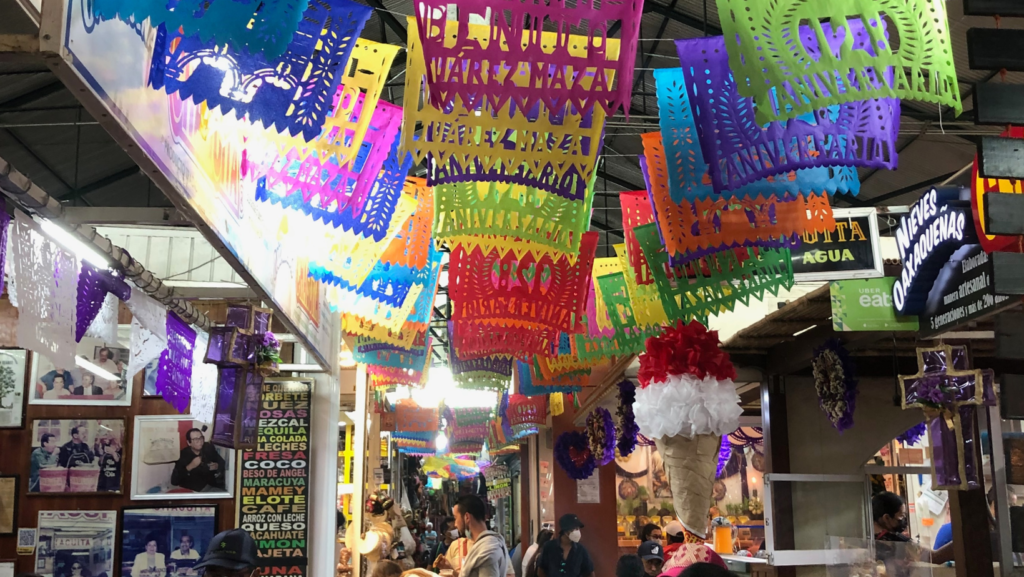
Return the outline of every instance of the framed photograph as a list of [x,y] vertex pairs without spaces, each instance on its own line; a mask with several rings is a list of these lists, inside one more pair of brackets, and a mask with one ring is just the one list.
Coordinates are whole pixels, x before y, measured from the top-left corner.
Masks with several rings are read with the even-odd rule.
[[123,577],[182,577],[198,575],[193,568],[207,551],[208,544],[217,531],[217,505],[199,505],[191,507],[122,508],[121,537],[119,542],[121,571]]
[[33,420],[32,444],[30,462],[29,494],[76,494],[89,493],[120,494],[122,490],[122,480],[125,427],[125,419],[96,420],[92,419]]
[[116,531],[116,511],[39,511],[35,557],[36,563],[34,572],[45,577],[112,577],[114,540]]
[[159,357],[152,360],[143,368],[144,380],[144,397],[161,397],[156,389],[156,382],[159,364]]
[[27,360],[27,351],[20,349],[0,349],[0,429],[9,428],[23,428],[25,423],[25,395]]
[[32,355],[32,376],[29,394],[29,405],[72,405],[127,406],[131,404],[132,384],[126,377],[129,349],[114,345],[109,345],[95,338],[83,338],[77,349],[77,367],[56,367],[46,356],[39,354]]
[[139,416],[135,418],[131,487],[132,499],[194,499],[231,498],[234,494],[235,451],[213,445],[211,441],[212,428],[208,424],[193,420],[188,416]]
[[17,500],[20,477],[16,475],[4,475],[0,477],[0,535],[11,535],[15,534],[15,525],[17,517]]

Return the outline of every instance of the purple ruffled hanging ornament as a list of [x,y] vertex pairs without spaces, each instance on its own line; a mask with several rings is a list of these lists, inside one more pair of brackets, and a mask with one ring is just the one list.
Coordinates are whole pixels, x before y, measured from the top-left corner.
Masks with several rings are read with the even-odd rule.
[[5,211],[0,210],[0,295],[4,290],[4,284],[6,269],[6,260],[8,237],[8,231],[11,218],[9,214]]
[[732,447],[729,439],[729,435],[723,435],[720,449],[718,462],[716,472],[716,479],[720,477],[731,456]]
[[188,409],[191,396],[191,383],[193,352],[196,340],[196,332],[174,312],[168,311],[166,323],[167,347],[160,357],[155,387],[157,392],[180,413],[185,413]]
[[[115,276],[110,271],[102,270],[86,261],[81,261],[77,290],[76,342],[80,342],[91,324],[96,318],[108,293],[112,294],[122,301],[126,301],[130,298],[131,292],[130,288],[124,280]],[[6,237],[6,229],[5,227],[3,241],[5,245]]]

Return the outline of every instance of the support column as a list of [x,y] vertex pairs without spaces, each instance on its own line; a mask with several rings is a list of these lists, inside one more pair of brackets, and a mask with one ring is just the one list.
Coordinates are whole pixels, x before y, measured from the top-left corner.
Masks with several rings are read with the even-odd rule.
[[315,374],[313,392],[311,399],[311,426],[310,445],[311,485],[308,489],[309,526],[309,577],[333,577],[338,559],[337,534],[337,517],[336,513],[338,493],[338,427],[339,417],[338,408],[340,400],[339,387],[339,375],[337,371],[333,374]]
[[[363,415],[363,421],[355,423],[354,430],[353,449],[354,453],[352,481],[353,485],[352,504],[352,522],[360,535],[364,526],[364,504],[368,495],[365,487],[367,478],[366,461],[367,450],[368,404],[368,385],[366,369],[366,365],[357,365],[355,389],[356,393],[355,413],[358,418]],[[348,544],[351,554],[351,561],[353,569],[352,577],[366,577],[362,571],[362,557],[352,544]]]
[[524,552],[527,547],[532,544],[532,540],[536,533],[531,523],[533,507],[532,508],[533,479],[536,475],[533,464],[534,457],[531,452],[529,443],[521,443],[520,448],[520,514],[520,542]]
[[[762,412],[764,443],[766,462],[766,473],[790,473],[787,406],[783,378],[775,376],[761,381]],[[774,548],[778,550],[795,550],[795,538],[792,488],[789,482],[771,486],[772,512],[771,527],[766,527],[766,531],[773,531],[774,539]],[[795,577],[797,568],[790,566],[776,568],[778,577]]]

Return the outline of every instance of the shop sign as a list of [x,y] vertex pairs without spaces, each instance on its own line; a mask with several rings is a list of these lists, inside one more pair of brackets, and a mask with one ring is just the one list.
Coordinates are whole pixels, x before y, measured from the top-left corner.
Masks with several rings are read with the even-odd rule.
[[835,230],[821,233],[811,232],[802,235],[800,245],[791,250],[794,277],[798,282],[880,277],[884,275],[879,243],[879,234],[875,208],[833,209],[836,226]]
[[57,550],[91,550],[93,541],[92,538],[86,537],[55,537],[53,541],[53,548]]
[[238,526],[250,532],[257,544],[262,574],[279,575],[308,575],[308,512],[310,413],[311,381],[269,378],[263,385],[257,434],[256,449],[242,451],[242,466]]
[[161,173],[152,175],[157,182],[166,179],[168,186],[161,187],[174,202],[263,299],[271,304],[286,327],[299,337],[324,368],[337,364],[337,350],[331,347],[333,334],[341,320],[330,311],[325,286],[308,277],[309,255],[326,247],[322,227],[301,225],[278,206],[256,201],[256,181],[246,175],[247,137],[231,116],[149,86],[149,74],[157,32],[145,22],[127,23],[119,19],[98,20],[93,13],[94,0],[64,0],[66,23],[63,43],[68,64],[90,89],[79,97],[98,101]]
[[918,315],[924,312],[928,295],[940,271],[955,251],[966,244],[978,242],[975,227],[970,226],[969,204],[967,200],[961,200],[962,191],[961,187],[938,187],[930,190],[912,207],[909,214],[902,217],[900,225],[896,232],[897,246],[904,269],[893,285],[893,300],[897,313],[901,315]]
[[989,315],[999,310],[1016,304],[1020,300],[995,294],[992,282],[992,274],[993,268],[990,256],[979,243],[964,247],[953,256],[940,272],[928,297],[925,310],[921,317],[921,331],[926,336],[935,335],[974,319]]
[[[972,169],[972,191],[971,198],[974,224],[984,250],[989,253],[998,251],[1019,252],[1019,237],[1007,235],[988,235],[985,229],[985,207],[984,196],[989,193],[1024,194],[1024,181],[1013,179],[994,179],[981,177],[979,173],[979,163],[976,155]],[[1010,127],[999,136],[1024,140],[1024,127]]]
[[892,297],[894,277],[843,280],[830,283],[830,296],[832,315],[833,330],[838,332],[859,331],[917,331],[919,326],[917,317],[901,317],[896,315]]

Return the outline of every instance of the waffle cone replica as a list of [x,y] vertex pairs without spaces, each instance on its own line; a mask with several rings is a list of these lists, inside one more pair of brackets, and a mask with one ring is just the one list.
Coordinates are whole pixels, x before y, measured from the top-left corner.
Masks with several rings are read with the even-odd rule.
[[654,440],[661,456],[672,492],[676,514],[684,528],[696,537],[706,538],[708,513],[710,507],[722,436],[738,429],[741,409],[733,380],[736,374],[727,353],[720,349],[717,332],[708,330],[698,322],[693,321],[688,325],[679,324],[665,329],[661,335],[647,339],[646,350],[640,357],[640,387],[637,391],[634,410],[641,433]]

